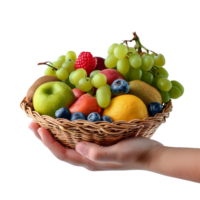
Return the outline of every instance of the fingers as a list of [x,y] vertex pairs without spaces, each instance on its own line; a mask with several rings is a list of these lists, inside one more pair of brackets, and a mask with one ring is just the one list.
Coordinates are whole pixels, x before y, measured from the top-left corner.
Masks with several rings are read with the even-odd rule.
[[65,161],[71,164],[78,166],[87,166],[87,164],[83,162],[83,158],[80,154],[73,150],[65,148],[61,144],[54,140],[50,133],[44,128],[40,128],[40,126],[36,123],[34,121],[30,123],[29,128],[33,131],[37,138],[39,138],[48,149],[60,160]]
[[109,171],[109,169],[116,170],[114,171],[118,170],[118,166],[112,164],[107,163],[109,164],[104,165],[100,163],[94,162],[83,156],[75,151],[76,150],[66,148],[56,141],[55,141],[51,135],[48,130],[46,130],[43,126],[37,133],[37,128],[39,128],[39,126],[34,122],[32,122],[30,126],[32,128],[30,128],[35,135],[40,135],[40,142],[49,152],[55,159],[60,161],[71,165],[75,167],[80,167],[80,166],[89,171]]
[[36,137],[37,138],[39,142],[41,142],[41,138],[37,131],[40,127],[39,125],[32,120],[31,119],[27,125],[27,128],[31,133],[33,136],[34,137]]
[[[103,163],[92,161],[94,160],[98,160],[98,158],[100,159],[101,157],[96,156],[94,152],[94,155],[92,150],[90,152],[91,148],[89,148],[89,157],[93,158],[93,160],[86,157],[81,155],[81,154],[74,150],[63,147],[61,144],[54,140],[49,131],[42,127],[42,128],[36,123],[35,122],[31,122],[29,126],[29,127],[34,133],[43,143],[58,159],[66,162],[73,165],[77,166],[81,166],[91,171],[111,170],[117,170],[121,168],[121,167],[113,163],[107,162],[109,163]],[[97,148],[101,148],[101,147],[97,145],[96,144]],[[108,161],[110,161],[109,157],[107,157]]]
[[58,159],[63,160],[65,159],[66,148],[61,145],[61,144],[54,140],[52,136],[51,135],[48,130],[43,127],[38,129],[38,132],[44,145],[55,155]]
[[[34,135],[34,137],[38,138],[39,142],[44,146],[44,148],[48,150],[53,157],[58,159],[59,160],[63,160],[64,158],[63,154],[65,153],[66,149],[61,144],[54,140],[49,131],[44,128],[45,127],[40,127],[38,124],[31,120],[28,126],[28,127],[33,135]],[[40,128],[41,128],[39,132],[38,129]]]

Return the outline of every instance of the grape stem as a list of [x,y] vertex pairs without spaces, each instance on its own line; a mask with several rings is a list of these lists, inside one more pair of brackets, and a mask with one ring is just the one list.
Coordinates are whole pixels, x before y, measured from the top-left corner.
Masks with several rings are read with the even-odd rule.
[[137,51],[138,50],[139,55],[142,51],[142,47],[145,51],[146,50],[147,53],[151,52],[155,54],[155,55],[159,55],[153,51],[148,49],[142,45],[138,36],[135,31],[134,33],[133,31],[133,37],[134,35],[133,39],[129,40],[125,40],[124,39],[123,44],[124,42],[129,50],[128,42],[130,42],[135,41],[136,43],[134,47]]
[[156,70],[159,68],[155,66],[154,65],[150,71],[147,71],[152,74],[154,78],[160,74],[155,72],[157,71]]
[[51,67],[53,71],[57,71],[58,69],[52,66],[51,63],[48,63],[45,65]]
[[[58,69],[52,66],[51,62],[50,64],[51,61],[48,61],[48,63],[45,63],[44,66],[49,66],[49,67],[53,68],[53,71],[57,71]],[[38,66],[42,66],[44,65],[36,65]],[[71,61],[71,59],[68,60]]]
[[[51,67],[53,71],[57,71],[58,69],[52,66],[53,65],[49,62],[50,63],[45,63],[44,66],[47,66]],[[42,66],[44,65],[36,65],[38,66]]]

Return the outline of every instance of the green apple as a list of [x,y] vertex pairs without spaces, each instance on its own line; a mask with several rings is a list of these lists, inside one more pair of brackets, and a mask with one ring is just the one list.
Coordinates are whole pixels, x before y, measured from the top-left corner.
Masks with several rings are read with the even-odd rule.
[[52,117],[55,118],[55,112],[59,109],[63,107],[65,107],[69,108],[75,101],[76,100],[73,92],[70,87],[66,84],[62,82],[47,82],[49,83],[45,83],[39,86],[35,92],[33,98],[33,106],[35,110],[36,111],[40,114],[43,115],[47,115]]

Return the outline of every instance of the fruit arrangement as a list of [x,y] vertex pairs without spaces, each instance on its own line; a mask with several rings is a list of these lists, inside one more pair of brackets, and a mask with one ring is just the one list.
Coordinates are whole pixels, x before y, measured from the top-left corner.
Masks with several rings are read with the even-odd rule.
[[[38,63],[38,65],[47,65],[44,75],[36,81],[29,89],[25,98],[26,106],[29,106],[33,112],[37,112],[40,116],[48,116],[57,119],[66,119],[65,123],[71,124],[71,122],[80,123],[85,123],[104,124],[108,127],[108,124],[121,124],[130,123],[153,118],[153,117],[165,112],[165,107],[172,99],[176,99],[183,95],[184,89],[182,85],[177,81],[168,79],[169,74],[163,66],[165,65],[165,58],[162,54],[158,54],[148,49],[142,45],[139,38],[136,33],[133,33],[133,40],[124,40],[121,44],[114,43],[108,49],[108,55],[106,59],[99,57],[95,57],[89,52],[81,52],[78,57],[74,51],[68,51],[66,55],[62,55],[54,62],[46,62]],[[127,126],[120,132],[130,132],[131,130]],[[136,41],[134,47],[129,47],[128,42]],[[108,134],[113,134],[110,128]],[[67,129],[62,130],[71,132]],[[162,118],[160,123],[164,121]],[[122,125],[119,129],[124,127]]]

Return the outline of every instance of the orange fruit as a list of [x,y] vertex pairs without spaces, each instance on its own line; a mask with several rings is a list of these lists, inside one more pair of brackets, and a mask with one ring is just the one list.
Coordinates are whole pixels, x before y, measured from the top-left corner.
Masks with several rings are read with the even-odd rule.
[[139,98],[133,95],[127,94],[125,95],[121,95],[116,97],[111,100],[110,105],[106,108],[105,108],[103,112],[103,116],[106,115],[110,116],[111,117],[113,121],[120,121],[118,120],[130,121],[134,119],[143,119],[147,117],[148,117],[148,113],[147,108],[143,101]]

